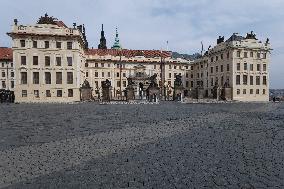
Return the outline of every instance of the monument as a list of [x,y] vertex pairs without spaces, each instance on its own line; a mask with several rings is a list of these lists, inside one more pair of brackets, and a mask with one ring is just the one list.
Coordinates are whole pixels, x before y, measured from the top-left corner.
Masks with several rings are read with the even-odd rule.
[[151,102],[158,102],[159,100],[160,92],[160,88],[158,87],[157,80],[157,74],[155,74],[149,78],[150,82],[150,84],[146,91],[147,97],[147,99]]
[[126,89],[125,88],[125,92],[126,100],[128,101],[135,100],[135,93],[133,85],[134,84],[132,80],[132,78],[128,78],[127,81],[128,79],[128,85]]
[[107,101],[108,103],[111,99],[111,81],[110,81],[107,79],[106,81],[102,81],[102,101]]
[[174,88],[173,101],[181,101],[183,100],[184,88],[182,82],[182,76],[180,75],[176,75],[174,83]]
[[80,89],[81,97],[81,101],[88,101],[93,100],[92,92],[92,88],[90,86],[89,82],[86,80],[85,80]]

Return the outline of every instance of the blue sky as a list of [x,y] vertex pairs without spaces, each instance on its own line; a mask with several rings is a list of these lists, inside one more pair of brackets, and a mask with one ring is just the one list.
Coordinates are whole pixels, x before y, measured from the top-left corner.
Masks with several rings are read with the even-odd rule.
[[75,1],[67,0],[13,0],[2,2],[0,16],[0,46],[11,46],[11,41],[6,34],[10,30],[13,23],[13,19],[17,18],[21,24],[34,24],[40,16],[46,13],[63,21],[71,27],[73,22],[80,24],[85,24],[88,39],[90,46],[97,47],[99,42],[101,25],[103,23],[105,29],[108,47],[112,46],[115,35],[115,26],[119,28],[121,42],[124,48],[133,49],[166,49],[166,41],[169,41],[169,50],[184,53],[192,53],[199,52],[201,47],[200,43],[202,40],[206,48],[210,45],[215,45],[217,37],[221,35],[227,38],[234,32],[244,35],[252,30],[257,34],[258,39],[263,40],[270,38],[273,50],[270,71],[271,88],[284,88],[284,25],[283,21],[284,15],[284,0],[189,0],[79,0]]

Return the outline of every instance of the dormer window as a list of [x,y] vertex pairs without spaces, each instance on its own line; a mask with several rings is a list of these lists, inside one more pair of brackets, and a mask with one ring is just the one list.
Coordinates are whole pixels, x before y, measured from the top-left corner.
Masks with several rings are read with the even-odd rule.
[[45,49],[48,49],[49,47],[49,41],[45,41],[44,44],[45,42]]
[[20,40],[20,43],[21,47],[25,47],[25,40]]

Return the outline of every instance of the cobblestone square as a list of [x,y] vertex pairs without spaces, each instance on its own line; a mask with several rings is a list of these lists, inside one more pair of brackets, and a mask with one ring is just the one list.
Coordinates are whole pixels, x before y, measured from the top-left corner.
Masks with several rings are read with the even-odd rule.
[[219,104],[185,104],[170,102],[160,104],[130,105],[101,105],[93,103],[71,104],[22,104],[0,105],[0,188],[18,189],[43,188],[160,188],[242,188],[246,189],[261,188],[284,188],[284,103],[241,103]]

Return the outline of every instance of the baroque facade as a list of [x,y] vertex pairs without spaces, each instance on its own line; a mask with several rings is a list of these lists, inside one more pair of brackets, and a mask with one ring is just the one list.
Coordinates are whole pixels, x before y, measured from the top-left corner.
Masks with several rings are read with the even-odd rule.
[[[92,96],[99,99],[102,93],[102,82],[109,80],[111,84],[111,95],[114,99],[125,97],[124,92],[128,84],[128,79],[135,79],[135,93],[138,97],[141,86],[147,87],[149,78],[156,75],[157,83],[163,96],[173,96],[174,81],[177,75],[181,76],[185,96],[193,98],[212,98],[242,101],[269,101],[269,68],[271,47],[268,39],[265,43],[259,41],[254,34],[250,33],[245,37],[234,34],[226,41],[221,36],[217,41],[217,45],[193,61],[180,58],[173,58],[171,52],[155,50],[129,50],[121,48],[117,29],[115,41],[112,49],[107,49],[103,28],[101,34],[99,49],[89,49],[84,25],[78,26],[74,23],[72,28],[67,27],[63,22],[46,15],[39,19],[36,25],[18,25],[18,21],[14,20],[12,31],[8,33],[12,40],[12,49],[0,49],[1,70],[2,76],[7,76],[8,67],[9,78],[1,77],[2,88],[11,89],[15,88],[16,102],[74,102],[82,100],[81,88],[83,84],[92,87]],[[4,52],[10,52],[10,58],[4,58]],[[7,87],[7,83],[12,84]]]
[[214,48],[208,50],[204,55],[193,62],[192,69],[188,72],[191,76],[191,89],[203,94],[198,95],[200,98],[209,97],[221,98],[222,90],[227,89],[228,97],[230,100],[245,101],[269,101],[269,68],[271,47],[268,38],[266,42],[262,42],[257,39],[255,34],[251,32],[244,37],[233,34],[228,40],[224,41],[224,37],[219,37],[217,44]]
[[16,86],[15,91],[15,98],[16,102],[69,102],[80,101],[80,87],[83,82],[83,66],[85,61],[84,50],[87,46],[84,28],[83,26],[76,27],[76,25],[72,28],[68,28],[64,23],[46,15],[40,18],[36,25],[18,25],[18,21],[15,20],[11,32],[7,34],[12,38],[13,59],[15,63]]
[[15,65],[13,62],[13,54],[12,49],[3,47],[0,47],[0,83],[0,89],[9,90],[14,91],[15,87]]

